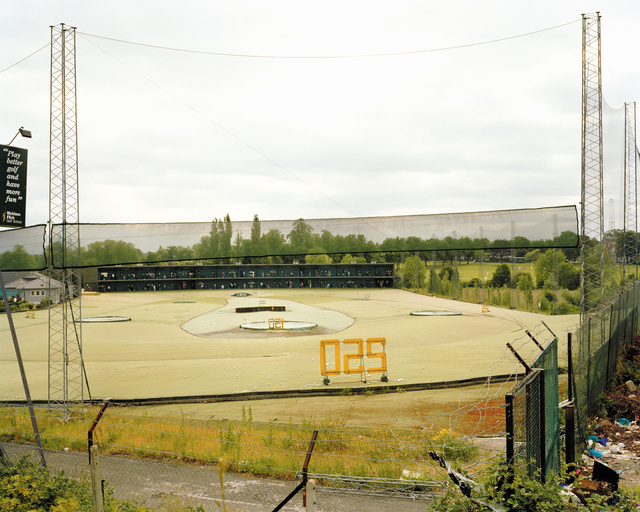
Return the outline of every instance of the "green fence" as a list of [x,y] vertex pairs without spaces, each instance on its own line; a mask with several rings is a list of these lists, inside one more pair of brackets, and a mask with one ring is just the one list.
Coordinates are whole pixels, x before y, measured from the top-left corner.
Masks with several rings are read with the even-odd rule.
[[638,310],[640,306],[640,283],[636,283],[633,287],[620,294],[614,303],[589,316],[579,327],[574,340],[570,341],[569,350],[572,365],[570,398],[574,400],[575,418],[576,453],[580,453],[587,437],[588,421],[589,415],[594,412],[601,394],[614,378],[617,364],[624,351],[633,341],[638,331]]
[[559,395],[558,372],[558,339],[554,338],[533,363],[533,368],[544,370],[544,400],[543,402],[545,423],[544,440],[545,464],[544,468],[546,476],[551,472],[558,472],[560,469],[560,448],[559,444],[560,428],[558,411]]
[[[575,454],[583,452],[588,435],[588,418],[594,414],[600,397],[615,376],[617,364],[624,351],[633,341],[639,330],[640,283],[636,283],[633,287],[621,293],[613,303],[588,316],[577,328],[576,336],[568,336],[568,356],[570,364],[569,398],[574,404],[574,424]],[[555,337],[531,365],[525,379],[517,384],[505,398],[507,425],[507,458],[511,464],[525,466],[532,475],[538,470],[543,479],[551,473],[561,470],[560,445],[558,363],[558,341]]]
[[505,397],[507,424],[507,458],[511,464],[527,467],[528,472],[532,477],[538,469],[543,479],[553,472],[557,473],[560,468],[560,450],[559,446],[560,434],[559,416],[557,410],[559,397],[558,384],[558,341],[556,337],[542,351],[533,363],[525,378],[512,389]]

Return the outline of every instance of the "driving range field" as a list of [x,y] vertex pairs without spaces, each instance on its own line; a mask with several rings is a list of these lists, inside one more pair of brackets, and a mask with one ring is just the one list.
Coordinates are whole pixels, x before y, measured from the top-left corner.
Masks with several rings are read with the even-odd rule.
[[[285,290],[247,290],[247,296],[234,290],[216,290],[108,293],[82,296],[82,335],[85,366],[92,398],[122,399],[239,393],[245,392],[324,388],[320,371],[320,340],[364,339],[373,338],[385,337],[389,385],[395,387],[413,383],[437,382],[522,372],[522,368],[507,350],[506,343],[523,345],[522,357],[528,357],[537,350],[524,331],[541,332],[541,344],[551,339],[550,333],[540,327],[542,320],[562,341],[577,322],[577,316],[548,316],[493,307],[483,313],[482,305],[446,300],[395,289],[289,289]],[[48,389],[48,312],[36,311],[36,318],[27,318],[25,313],[14,313],[13,318],[32,397],[36,400],[47,400]],[[0,400],[23,399],[24,394],[6,315],[1,316]],[[366,385],[361,375],[332,375],[329,387],[355,387],[380,384],[381,373],[366,374]],[[281,318],[286,326],[290,322],[305,322],[315,327],[304,330],[258,330],[241,328],[242,324],[268,323]],[[285,311],[236,312],[236,308],[263,308],[284,305]],[[340,343],[340,356],[356,352],[357,346]],[[334,368],[334,346],[326,347],[328,369]],[[364,355],[365,368],[379,366],[380,358],[370,361]],[[123,317],[131,320],[119,322],[103,322],[104,317]],[[428,312],[427,316],[415,316],[415,312]],[[357,367],[358,359],[351,361],[351,367]],[[376,344],[373,351],[380,351],[382,345]]]

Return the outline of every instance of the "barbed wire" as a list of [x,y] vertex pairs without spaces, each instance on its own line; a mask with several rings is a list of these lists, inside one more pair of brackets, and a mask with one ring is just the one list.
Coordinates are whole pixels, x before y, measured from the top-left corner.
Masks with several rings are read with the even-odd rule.
[[[94,434],[94,440],[102,453],[111,457],[140,458],[158,464],[134,465],[133,469],[113,472],[110,483],[114,488],[125,487],[134,476],[126,471],[135,471],[149,483],[134,496],[142,500],[158,493],[158,482],[165,478],[162,464],[192,466],[197,463],[202,470],[223,463],[233,470],[250,475],[271,475],[291,480],[296,478],[308,449],[313,430],[319,432],[309,469],[320,480],[319,491],[360,493],[372,497],[390,495],[420,499],[432,497],[435,492],[441,492],[448,479],[448,472],[430,458],[429,453],[435,451],[474,477],[482,474],[505,453],[499,441],[493,448],[483,446],[486,437],[504,437],[504,394],[518,384],[523,374],[522,366],[505,345],[498,358],[487,369],[487,381],[473,389],[460,389],[455,408],[430,413],[422,408],[414,417],[414,426],[406,426],[406,418],[388,418],[380,425],[353,425],[329,418],[320,421],[310,420],[300,424],[253,420],[251,408],[242,407],[242,419],[216,418],[190,414],[141,415],[130,409],[112,407],[103,415]],[[87,439],[71,431],[66,435],[55,433],[46,428],[41,436],[49,453],[86,452]],[[553,339],[553,334],[543,324],[526,333],[515,336],[511,343],[525,360],[533,361],[540,351],[530,335],[544,346]],[[16,443],[30,442],[31,436],[27,413],[13,409],[9,429],[6,424],[0,431],[3,439],[15,439]],[[80,410],[72,413],[70,423],[76,422],[87,428],[92,410]],[[59,411],[39,411],[49,424],[59,421]],[[492,383],[492,375],[509,368],[508,379]],[[84,457],[77,457],[77,463],[88,464]]]

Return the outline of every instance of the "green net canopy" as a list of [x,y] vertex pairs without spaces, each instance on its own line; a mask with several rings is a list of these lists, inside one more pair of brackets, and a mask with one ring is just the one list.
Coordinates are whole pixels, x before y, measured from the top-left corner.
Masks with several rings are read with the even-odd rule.
[[[423,251],[464,251],[468,251],[515,249],[576,247],[578,240],[578,219],[575,205],[548,208],[426,215],[284,220],[260,220],[257,216],[251,221],[232,221],[228,216],[208,222],[181,223],[111,224],[79,224],[80,251],[48,251],[49,247],[64,243],[60,235],[50,240],[43,226],[0,232],[0,262],[3,270],[32,270],[46,268],[46,256],[55,253],[54,268],[106,266],[107,265],[197,260],[221,260],[279,256],[288,257],[322,254],[365,254]],[[54,233],[64,233],[63,229],[52,229]]]

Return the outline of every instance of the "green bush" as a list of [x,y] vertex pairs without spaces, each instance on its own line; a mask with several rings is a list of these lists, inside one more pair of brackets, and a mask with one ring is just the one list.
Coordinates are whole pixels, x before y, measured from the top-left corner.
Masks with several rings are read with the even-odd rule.
[[574,306],[580,307],[580,293],[578,292],[572,292],[568,290],[562,290],[561,293],[562,299],[566,302]]
[[[24,457],[12,464],[5,464],[0,458],[0,511],[25,512],[94,512],[92,488],[88,482],[80,482],[65,477],[63,471],[53,475],[45,468],[35,464],[28,457]],[[105,488],[105,497],[104,508],[105,512],[150,512],[150,509],[131,500],[118,500],[112,497],[113,491],[108,484]],[[204,507],[171,508],[170,510],[189,512],[204,512]]]
[[91,492],[87,485],[70,480],[64,477],[63,473],[52,475],[44,468],[34,465],[26,457],[19,460],[17,464],[9,465],[0,464],[0,510],[9,510],[17,512],[57,512],[88,511],[92,509],[90,500]]
[[[612,504],[607,505],[606,501],[610,496],[603,497],[595,494],[583,505],[577,505],[569,499],[568,489],[558,484],[560,479],[552,476],[547,479],[547,483],[541,483],[538,475],[528,476],[524,468],[515,467],[512,476],[506,464],[496,464],[487,471],[488,479],[471,492],[471,499],[463,495],[457,487],[449,488],[445,495],[435,499],[431,509],[440,512],[477,512],[490,510],[484,504],[490,504],[496,509],[500,508],[506,511],[542,512],[547,511],[560,512],[571,511],[593,512],[607,510],[613,510],[627,512],[636,511],[640,496],[638,489],[634,490],[620,489],[620,501],[611,508]],[[579,486],[579,480],[573,483]]]
[[37,307],[41,309],[45,309],[48,308],[51,303],[51,301],[50,299],[45,297],[46,298],[43,298],[37,306]]
[[545,298],[544,297],[539,300],[539,310],[543,312],[547,312],[551,310],[551,307],[549,301]]
[[580,311],[579,307],[576,306],[565,302],[560,302],[562,303],[559,303],[556,310],[557,314],[563,315],[574,314],[578,314]]

